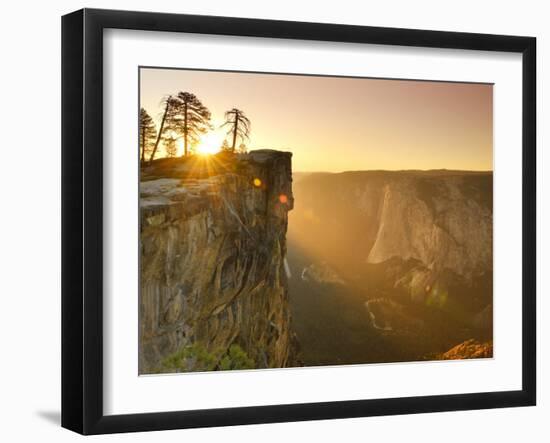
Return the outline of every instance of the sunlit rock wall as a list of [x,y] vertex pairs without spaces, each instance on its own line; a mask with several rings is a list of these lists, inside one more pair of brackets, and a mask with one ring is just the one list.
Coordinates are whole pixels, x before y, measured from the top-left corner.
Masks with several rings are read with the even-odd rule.
[[141,221],[140,244],[140,356],[139,373],[157,372],[163,359],[183,348],[198,343],[214,355],[222,355],[233,344],[238,344],[254,362],[256,367],[284,367],[293,363],[293,337],[290,326],[287,280],[285,269],[287,214],[293,207],[291,153],[263,150],[239,157],[233,171],[201,179],[164,178],[140,182],[140,213]]

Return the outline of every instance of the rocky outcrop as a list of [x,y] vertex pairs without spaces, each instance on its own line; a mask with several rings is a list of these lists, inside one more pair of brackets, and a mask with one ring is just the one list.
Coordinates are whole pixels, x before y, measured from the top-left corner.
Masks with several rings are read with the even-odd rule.
[[321,284],[328,284],[345,285],[344,281],[326,262],[322,262],[317,264],[314,263],[306,267],[302,270],[301,277],[302,280],[315,282]]
[[493,346],[492,342],[480,343],[474,339],[470,339],[452,348],[443,354],[439,355],[437,359],[446,360],[473,359],[472,358],[493,358]]
[[[172,355],[186,349],[198,349],[209,357],[211,367],[216,368],[216,359],[228,358],[230,346],[238,345],[255,367],[283,367],[293,364],[293,335],[290,329],[287,280],[285,273],[287,214],[293,207],[291,153],[261,150],[232,159],[231,167],[213,175],[195,177],[190,174],[181,178],[163,178],[140,182],[140,210],[141,224],[140,247],[141,288],[140,297],[140,374],[165,370],[162,362]],[[188,359],[180,359],[184,366],[173,370],[201,370],[196,357],[189,353]]]

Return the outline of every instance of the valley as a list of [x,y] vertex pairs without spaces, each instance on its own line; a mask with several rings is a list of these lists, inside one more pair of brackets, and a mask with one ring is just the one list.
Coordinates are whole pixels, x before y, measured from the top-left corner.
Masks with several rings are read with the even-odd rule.
[[454,346],[470,339],[480,343],[492,343],[492,174],[460,171],[364,171],[335,174],[296,174],[293,185],[295,200],[294,210],[289,215],[288,241],[289,289],[293,329],[297,335],[305,366],[410,361],[437,359]]

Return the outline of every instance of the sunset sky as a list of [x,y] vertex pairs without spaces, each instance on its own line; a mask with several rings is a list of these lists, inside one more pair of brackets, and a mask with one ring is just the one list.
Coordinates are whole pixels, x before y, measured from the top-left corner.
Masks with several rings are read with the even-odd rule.
[[[492,85],[456,83],[260,74],[141,68],[141,104],[159,125],[162,110],[161,101],[163,96],[183,91],[194,93],[212,113],[212,124],[217,128],[223,123],[224,112],[235,107],[244,111],[252,123],[249,150],[267,148],[293,152],[293,171],[316,171],[339,172],[348,170],[397,169],[434,169],[493,170],[493,114]],[[215,133],[210,135],[210,141],[223,139],[224,130],[217,129]]]

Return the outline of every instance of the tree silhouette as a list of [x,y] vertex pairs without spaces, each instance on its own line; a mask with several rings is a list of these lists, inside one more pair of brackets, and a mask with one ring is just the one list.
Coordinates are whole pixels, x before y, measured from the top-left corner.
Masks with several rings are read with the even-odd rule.
[[246,154],[247,152],[247,148],[246,144],[242,143],[239,146],[239,153]]
[[230,149],[230,147],[227,141],[227,140],[224,139],[220,149],[222,151],[229,151]]
[[237,138],[240,138],[241,142],[245,143],[244,142],[249,139],[250,129],[251,124],[249,119],[246,116],[243,111],[236,108],[233,108],[225,113],[225,123],[221,126],[229,126],[227,134],[232,136],[232,140],[231,151],[234,152],[236,146]]
[[139,123],[140,127],[139,137],[140,149],[140,157],[141,163],[144,163],[146,154],[150,154],[154,148],[157,137],[157,133],[155,124],[153,120],[144,108],[140,108],[140,119]]
[[171,120],[177,105],[177,101],[173,96],[169,96],[163,99],[164,109],[162,116],[161,123],[155,144],[149,160],[151,164],[158,149],[160,141],[163,137],[163,133],[167,128],[167,122]]
[[177,154],[177,146],[176,141],[177,143],[177,138],[172,135],[164,141],[164,145],[166,154],[169,157],[175,157]]
[[206,133],[211,127],[209,122],[211,117],[211,113],[194,94],[187,92],[179,92],[176,99],[177,103],[173,113],[170,115],[169,124],[170,129],[182,135],[184,142],[184,156],[189,156],[190,146],[196,144],[199,140],[200,135]]

